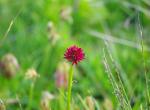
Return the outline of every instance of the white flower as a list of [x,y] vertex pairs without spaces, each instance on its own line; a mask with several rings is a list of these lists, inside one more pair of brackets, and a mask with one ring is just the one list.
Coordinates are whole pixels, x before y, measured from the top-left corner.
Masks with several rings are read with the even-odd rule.
[[39,76],[36,71],[35,69],[31,68],[30,69],[29,68],[25,74],[25,77],[28,79],[36,79],[38,76],[39,78]]

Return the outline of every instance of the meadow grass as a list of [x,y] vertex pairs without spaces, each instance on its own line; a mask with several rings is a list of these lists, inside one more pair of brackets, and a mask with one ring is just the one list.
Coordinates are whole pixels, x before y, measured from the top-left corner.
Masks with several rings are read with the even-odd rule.
[[[19,64],[19,70],[10,78],[5,77],[5,72],[1,66],[0,77],[0,110],[27,110],[66,110],[67,104],[67,87],[58,87],[56,73],[59,72],[67,74],[68,72],[66,64],[72,65],[64,60],[64,53],[66,48],[74,44],[84,49],[85,53],[85,58],[74,70],[74,74],[72,88],[72,98],[70,100],[72,110],[149,110],[150,99],[149,92],[149,68],[150,62],[149,55],[150,57],[149,38],[150,30],[149,17],[149,4],[148,0],[140,0],[142,1],[132,0],[123,1],[117,0],[85,0],[81,1],[77,0],[70,1],[66,0],[62,1],[63,0],[39,0],[36,2],[29,0],[20,1],[14,0],[13,0],[12,4],[10,0],[0,0],[0,49],[1,47],[0,56],[1,61],[7,53],[14,55]],[[39,75],[35,82],[33,88],[33,80],[27,80],[25,75],[27,70],[33,67]],[[53,24],[49,32],[47,26],[49,22],[52,22]],[[62,76],[64,81],[66,76]]]

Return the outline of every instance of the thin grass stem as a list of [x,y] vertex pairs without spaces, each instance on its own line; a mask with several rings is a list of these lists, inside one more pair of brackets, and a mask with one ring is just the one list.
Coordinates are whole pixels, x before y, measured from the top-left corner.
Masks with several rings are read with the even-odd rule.
[[71,102],[71,92],[72,86],[73,72],[73,65],[71,65],[69,73],[69,78],[68,87],[68,91],[67,104],[67,110],[70,110]]

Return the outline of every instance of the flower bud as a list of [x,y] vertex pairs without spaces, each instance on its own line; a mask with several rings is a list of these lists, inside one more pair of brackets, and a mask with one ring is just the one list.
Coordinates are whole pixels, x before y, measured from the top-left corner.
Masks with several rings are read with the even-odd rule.
[[0,69],[2,73],[3,74],[7,77],[10,78],[16,75],[16,74],[19,69],[19,64],[17,59],[13,54],[9,53],[9,54],[4,55],[1,60],[0,63]]
[[47,91],[45,91],[42,93],[41,104],[40,102],[41,110],[51,110],[50,107],[50,105],[49,104],[52,99],[54,99],[54,95],[53,95]]
[[47,28],[48,32],[48,37],[49,41],[53,44],[51,45],[55,45],[57,41],[58,41],[60,37],[58,33],[57,33],[53,24],[53,22],[49,21],[48,24]]
[[39,77],[39,76],[35,69],[31,68],[30,69],[29,68],[25,74],[25,78],[28,79],[35,79]]
[[92,96],[87,96],[86,99],[86,103],[89,109],[90,110],[95,110],[95,104]]
[[67,74],[69,70],[69,65],[67,63],[63,62],[61,62],[58,66],[58,67],[55,73],[55,83],[58,88],[67,88],[68,78],[67,79]]
[[73,22],[71,14],[72,14],[72,10],[71,7],[63,7],[60,12],[61,19],[70,23],[72,23]]
[[49,21],[47,27],[47,31],[50,32],[53,30],[53,22]]
[[6,108],[2,100],[0,100],[0,110],[6,110]]

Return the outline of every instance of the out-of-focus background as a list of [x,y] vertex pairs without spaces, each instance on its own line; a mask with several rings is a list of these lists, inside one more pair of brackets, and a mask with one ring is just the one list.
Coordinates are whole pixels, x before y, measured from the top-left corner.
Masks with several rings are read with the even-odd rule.
[[[121,107],[126,105],[118,101],[118,96],[124,101],[128,102],[130,109],[137,110],[145,110],[147,106],[147,97],[149,81],[150,59],[150,9],[150,4],[149,0],[35,0],[0,0],[0,98],[1,106],[5,106],[7,110],[48,110],[66,110],[66,97],[68,68],[71,64],[64,59],[64,53],[67,48],[72,45],[76,45],[84,49],[86,59],[80,63],[76,67],[74,75],[73,85],[72,110],[125,110]],[[112,87],[113,82],[111,80],[110,73],[112,73],[117,84],[120,85],[119,78],[121,79],[125,91],[117,92],[117,90]],[[127,96],[126,99],[122,97]]]

